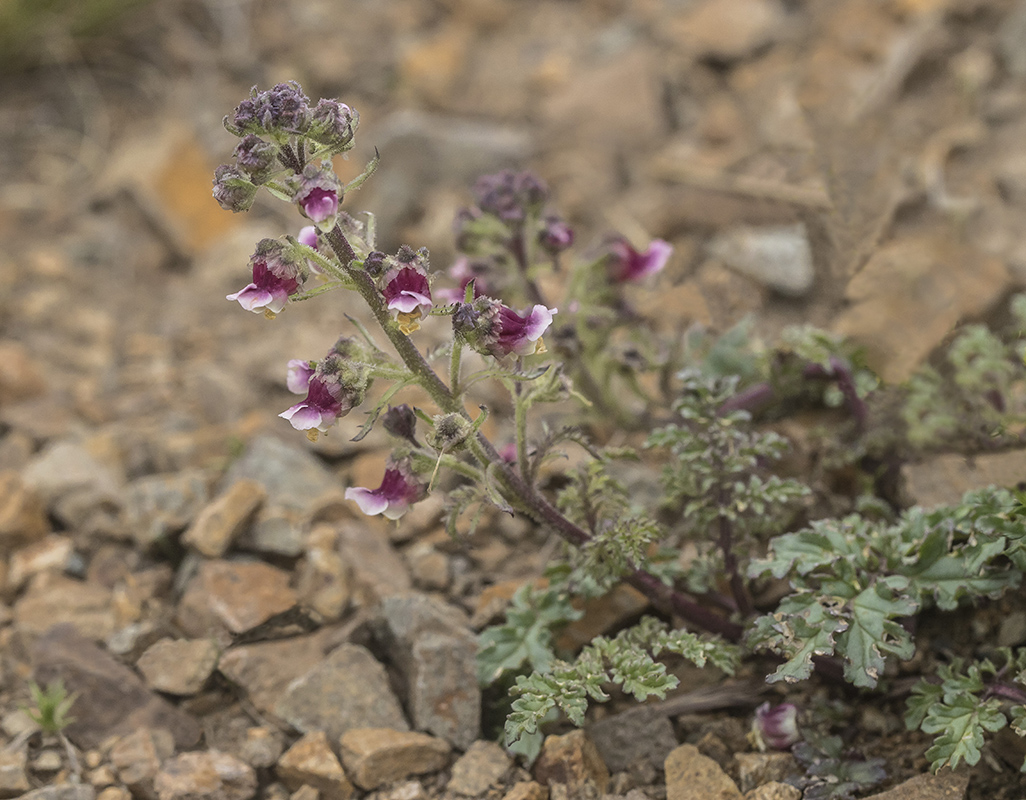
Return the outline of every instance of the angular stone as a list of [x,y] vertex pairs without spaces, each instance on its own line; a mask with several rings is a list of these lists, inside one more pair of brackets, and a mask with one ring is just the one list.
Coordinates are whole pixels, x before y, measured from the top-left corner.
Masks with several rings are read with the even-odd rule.
[[548,787],[534,781],[521,781],[514,784],[510,789],[503,797],[503,800],[548,800],[549,796],[549,792]]
[[665,763],[667,794],[667,800],[741,800],[742,794],[736,785],[714,760],[702,754],[695,746],[686,744],[678,747],[667,756]]
[[729,229],[712,237],[707,246],[710,253],[721,260],[729,267],[784,295],[798,297],[805,295],[812,287],[815,276],[811,250],[804,224],[759,228],[744,226]]
[[575,730],[562,736],[550,735],[545,738],[542,749],[534,768],[533,773],[536,780],[546,785],[559,784],[565,785],[569,796],[586,796],[594,792],[600,795],[605,794],[609,781],[609,771],[593,742],[584,730]]
[[281,755],[284,748],[281,733],[275,728],[260,726],[246,729],[245,739],[240,748],[240,756],[251,766],[258,769],[267,768],[273,766]]
[[605,634],[623,625],[627,621],[635,618],[649,606],[649,600],[639,591],[630,586],[620,584],[602,596],[585,601],[582,617],[568,624],[561,632],[557,640],[557,647],[575,651],[588,644],[597,636]]
[[217,668],[226,678],[244,689],[249,700],[262,713],[274,713],[274,709],[290,684],[324,661],[323,632],[277,641],[272,641],[234,647],[222,654]]
[[307,537],[305,545],[305,557],[298,568],[297,593],[304,606],[315,611],[328,622],[340,619],[349,604],[352,593],[352,570],[339,554],[337,532],[333,525],[319,524],[314,526]]
[[357,786],[369,790],[390,782],[416,775],[437,771],[446,765],[451,747],[446,741],[421,733],[382,728],[351,728],[340,738],[340,753],[347,772]]
[[33,649],[34,678],[39,685],[46,686],[61,678],[68,693],[78,694],[70,714],[75,718],[65,729],[67,736],[77,745],[84,748],[96,748],[107,738],[130,733],[141,727],[164,728],[171,732],[177,747],[191,747],[200,739],[200,727],[194,719],[149,690],[135,673],[112,657],[69,625],[59,625],[52,628],[37,641]]
[[510,757],[500,745],[492,741],[477,740],[467,750],[452,766],[450,780],[446,787],[448,791],[461,795],[478,797],[483,796],[494,785],[500,782],[509,770],[512,763]]
[[864,800],[961,800],[965,795],[970,777],[967,771],[953,772],[949,769],[945,769],[937,774],[922,774],[907,780],[892,789],[869,796]]
[[70,625],[84,637],[100,641],[104,640],[115,631],[115,621],[111,592],[97,585],[76,580],[53,573],[41,573],[30,581],[28,588],[14,606],[15,627],[26,633],[37,637],[59,624]]
[[13,471],[0,472],[0,553],[7,552],[12,549],[40,539],[49,532],[50,526],[43,501],[38,494],[24,483],[19,474]]
[[605,764],[613,772],[625,771],[634,763],[643,759],[657,768],[664,763],[666,757],[678,744],[673,726],[668,717],[653,713],[644,707],[603,718],[589,727],[588,732]]
[[788,784],[775,781],[771,781],[752,789],[744,794],[744,800],[801,800],[802,792],[796,787]]
[[901,469],[907,492],[912,502],[925,508],[957,504],[965,492],[992,486],[1015,486],[1026,474],[1026,450],[1014,450],[1001,453],[985,454],[971,457],[955,454],[945,454],[932,457],[923,462],[904,464]]
[[332,652],[316,667],[291,683],[275,707],[274,713],[303,733],[322,730],[333,740],[352,728],[369,726],[404,731],[409,727],[398,701],[391,690],[386,672],[366,648],[352,644],[343,644]]
[[366,525],[351,523],[342,523],[338,529],[340,553],[345,563],[351,566],[357,595],[364,605],[370,605],[382,598],[409,591],[413,585],[405,563],[401,556],[386,539]]
[[234,634],[242,633],[295,606],[297,599],[294,591],[289,587],[290,574],[264,563],[216,560],[202,563],[187,587],[179,604],[177,615],[178,622],[189,635],[199,638],[223,628]]
[[315,788],[324,800],[349,800],[354,790],[329,744],[327,736],[323,731],[315,731],[307,734],[298,740],[278,761],[276,771],[278,778],[293,791],[305,785]]
[[201,690],[216,667],[219,652],[217,647],[211,640],[176,640],[165,638],[150,646],[137,661],[136,665],[150,687],[156,690],[178,695],[193,695]]
[[379,637],[387,648],[390,660],[403,673],[407,701],[414,727],[443,737],[459,748],[467,748],[479,735],[481,698],[476,678],[476,637],[469,629],[469,623],[461,613],[425,595],[411,594],[388,597],[382,601],[377,627]]
[[254,770],[248,765],[232,756],[215,750],[183,753],[166,761],[155,778],[154,785],[159,800],[248,800],[256,794],[257,780]]
[[52,534],[14,551],[10,556],[7,583],[10,590],[18,591],[28,579],[40,573],[48,571],[61,572],[66,569],[74,552],[74,543],[71,537]]
[[183,542],[207,557],[219,558],[225,554],[266,498],[266,492],[263,485],[251,479],[240,478],[223,493],[202,509],[183,537]]
[[43,393],[46,388],[46,383],[38,361],[31,354],[23,343],[6,339],[0,341],[0,406],[18,402]]
[[697,57],[722,61],[733,61],[750,56],[771,42],[779,30],[784,16],[783,8],[773,0],[705,0],[698,4],[689,4],[683,16],[669,25],[669,29],[681,43]]
[[765,753],[734,753],[738,776],[738,781],[742,792],[747,792],[761,785],[773,782],[784,782],[787,777],[800,775],[801,771],[791,754],[784,752],[769,752]]
[[28,464],[21,474],[25,483],[39,494],[46,505],[63,522],[71,526],[82,523],[96,508],[105,504],[121,506],[123,477],[97,458],[84,443],[71,440],[62,440],[49,445]]
[[125,513],[131,536],[140,547],[148,548],[159,542],[176,535],[186,528],[209,497],[207,473],[200,470],[188,470],[181,473],[150,475],[135,480],[127,487],[125,497]]
[[163,729],[140,728],[135,731],[117,740],[110,751],[110,760],[117,772],[119,778],[134,794],[145,797],[152,797],[154,780],[164,760],[174,754],[174,741],[169,732]]
[[66,784],[45,786],[23,794],[19,800],[95,800],[96,794],[95,788],[88,784],[74,784],[68,783]]
[[24,747],[13,750],[5,749],[0,750],[0,798],[9,798],[16,797],[25,793],[31,789],[27,772],[27,753]]
[[96,796],[96,800],[132,800],[132,795],[129,789],[119,786],[110,785],[100,791]]

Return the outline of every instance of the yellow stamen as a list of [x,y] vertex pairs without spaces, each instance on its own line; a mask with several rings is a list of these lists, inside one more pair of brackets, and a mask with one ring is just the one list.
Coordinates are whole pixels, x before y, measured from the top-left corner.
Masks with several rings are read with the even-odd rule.
[[542,354],[548,352],[546,346],[544,342],[543,337],[539,337],[536,343],[534,354]]
[[263,313],[266,319],[272,320],[276,318],[277,314],[268,308],[265,308]]
[[319,434],[319,430],[316,428],[312,428],[307,431],[306,435],[309,441],[314,442],[318,441]]
[[409,335],[420,329],[420,325],[418,321],[422,316],[420,307],[419,306],[411,312],[398,312],[397,317],[400,331],[405,335]]

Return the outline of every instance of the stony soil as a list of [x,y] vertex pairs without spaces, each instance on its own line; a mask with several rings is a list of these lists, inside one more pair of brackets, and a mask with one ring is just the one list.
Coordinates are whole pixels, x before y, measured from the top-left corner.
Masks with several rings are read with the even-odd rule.
[[[754,664],[737,683],[682,669],[681,700],[632,717],[618,702],[596,714],[586,733],[552,737],[530,772],[497,747],[473,674],[474,633],[498,617],[513,589],[538,575],[552,542],[524,521],[497,518],[473,538],[452,542],[439,527],[437,498],[424,502],[397,528],[363,517],[340,495],[348,485],[377,485],[388,443],[376,433],[355,445],[343,429],[312,444],[274,415],[291,403],[282,381],[288,358],[320,356],[346,324],[336,295],[269,322],[223,301],[247,281],[246,264],[255,239],[298,230],[298,218],[268,201],[243,218],[220,211],[210,197],[210,175],[234,146],[219,121],[253,85],[298,79],[311,96],[339,96],[362,113],[359,144],[344,168],[354,175],[378,147],[381,171],[350,205],[375,211],[386,251],[402,241],[429,247],[437,269],[453,258],[448,225],[478,173],[529,166],[545,177],[584,243],[613,226],[640,241],[656,235],[674,242],[674,261],[638,303],[672,334],[697,323],[721,331],[751,313],[763,335],[807,320],[862,342],[883,378],[900,382],[962,321],[985,319],[1026,282],[1026,4],[1009,0],[437,0],[313,0],[301,4],[170,0],[141,6],[95,39],[68,38],[59,26],[32,44],[33,58],[0,76],[0,797],[202,800],[481,797],[532,800],[601,796],[794,798],[791,755],[755,753],[745,737],[753,706],[768,696]],[[1001,737],[975,770],[925,778],[924,739],[903,733],[900,697],[862,697],[817,683],[793,698],[832,697],[865,754],[888,759],[887,798],[1022,798],[1022,745]],[[1017,483],[1026,472],[1023,452],[966,461],[955,455],[907,467],[907,499],[938,503],[977,483]],[[60,677],[77,694],[66,744],[38,732],[25,712],[30,678],[43,684]],[[1011,645],[1026,642],[1026,616],[1017,597],[965,616],[958,628]],[[598,603],[569,635],[581,641],[641,613],[645,602],[626,590]],[[767,257],[768,235],[787,255]]]

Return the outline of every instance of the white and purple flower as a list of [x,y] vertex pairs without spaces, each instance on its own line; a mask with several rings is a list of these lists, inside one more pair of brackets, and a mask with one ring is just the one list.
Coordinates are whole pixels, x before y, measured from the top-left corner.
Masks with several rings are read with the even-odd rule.
[[786,750],[802,739],[797,724],[797,707],[789,702],[770,707],[770,703],[766,702],[756,709],[752,730],[753,736],[762,751],[767,747],[779,750]]
[[339,207],[343,194],[343,187],[330,166],[330,162],[326,162],[327,166],[321,168],[308,164],[299,183],[294,199],[301,213],[313,222],[320,231],[329,232],[334,226],[337,220]]
[[309,361],[298,359],[291,359],[287,365],[287,371],[286,384],[289,391],[295,394],[304,394],[308,392],[310,383],[315,371],[315,366]]
[[309,438],[315,441],[319,432],[325,432],[350,411],[362,403],[370,381],[369,368],[359,345],[348,337],[340,337],[329,354],[318,363],[295,359],[288,362],[286,385],[295,394],[307,394],[304,399],[279,414],[298,430],[306,431]]
[[424,271],[415,266],[404,266],[391,272],[387,277],[383,293],[388,309],[396,312],[400,330],[407,335],[419,329],[419,321],[433,306],[429,281]]
[[357,487],[348,488],[345,493],[345,498],[356,502],[364,514],[371,516],[382,514],[389,519],[398,519],[407,511],[412,504],[422,499],[426,494],[426,487],[413,472],[408,458],[397,460],[390,460],[386,468],[381,485],[376,489]]
[[511,355],[523,356],[546,352],[542,336],[551,324],[557,309],[538,304],[522,314],[489,297],[482,297],[469,304],[462,304],[453,317],[454,331],[476,351],[499,358]]
[[259,242],[251,260],[253,282],[237,292],[226,296],[227,300],[236,301],[245,309],[257,313],[261,312],[270,318],[280,313],[290,298],[301,290],[305,279],[303,268],[298,261],[294,259],[281,242],[265,238]]
[[609,253],[608,267],[610,277],[615,283],[636,282],[663,270],[673,251],[672,245],[661,239],[652,240],[646,251],[640,252],[634,248],[626,238],[618,237],[611,240],[608,245]]

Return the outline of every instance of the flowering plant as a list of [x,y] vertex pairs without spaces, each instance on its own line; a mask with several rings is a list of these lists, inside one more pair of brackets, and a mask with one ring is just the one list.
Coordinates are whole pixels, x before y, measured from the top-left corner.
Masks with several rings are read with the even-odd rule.
[[[755,355],[733,334],[662,343],[632,304],[628,287],[660,273],[672,257],[673,246],[657,238],[638,248],[619,233],[608,236],[565,269],[575,232],[550,206],[546,185],[529,173],[501,172],[478,180],[473,203],[456,217],[458,257],[447,271],[433,268],[428,251],[403,245],[393,256],[376,249],[374,221],[342,210],[343,203],[375,171],[377,157],[348,185],[338,179],[329,159],[352,149],[360,117],[350,106],[328,99],[313,105],[296,83],[253,92],[224,122],[239,139],[234,162],[215,171],[214,197],[228,211],[248,211],[260,187],[293,206],[310,224],[293,236],[260,241],[250,261],[252,282],[227,298],[271,318],[300,302],[336,289],[358,293],[395,354],[380,349],[362,327],[338,340],[321,360],[292,359],[284,370],[287,389],[304,398],[279,415],[314,440],[367,401],[374,381],[389,383],[352,439],[362,440],[379,420],[395,443],[378,488],[349,487],[345,495],[365,514],[397,519],[441,484],[439,472],[454,476],[446,491],[450,533],[472,508],[471,529],[487,508],[524,515],[560,536],[567,547],[544,588],[525,587],[514,597],[505,622],[481,634],[479,671],[483,684],[506,681],[514,696],[506,728],[507,742],[528,741],[559,711],[580,725],[590,700],[605,701],[609,683],[638,699],[665,695],[678,681],[656,657],[669,652],[731,673],[744,648],[775,653],[768,681],[796,682],[818,671],[868,689],[879,685],[889,661],[912,659],[916,648],[906,620],[931,607],[945,610],[1016,587],[1026,567],[1022,498],[997,490],[973,494],[948,508],[895,515],[870,495],[858,501],[869,513],[812,521],[814,492],[799,481],[772,473],[789,445],[782,436],[755,428],[753,411],[809,401],[846,407],[849,417],[831,457],[849,467],[868,460],[884,465],[900,451],[883,411],[913,395],[921,408],[945,381],[939,375],[887,395],[847,344],[818,330],[790,331],[782,348]],[[942,738],[931,752],[935,767],[979,759],[982,735],[1008,723],[1022,732],[1026,694],[989,663],[961,675],[962,663],[944,673],[945,690],[928,683],[916,688],[907,720],[930,733],[954,719],[967,736]],[[579,615],[568,598],[598,596],[620,582],[633,586],[667,619],[681,620],[704,636],[649,616],[611,638],[597,637],[574,657],[556,651],[554,632]],[[959,350],[953,382],[965,396],[996,373],[1002,380],[984,396],[997,426],[1012,386],[1026,378],[1018,349],[978,333]],[[840,740],[820,737],[814,748],[793,704],[759,708],[752,732],[761,747],[788,748],[804,737],[811,771],[843,768]],[[534,406],[569,400],[590,417],[643,433],[637,448],[601,446],[578,426],[530,426]],[[473,388],[488,379],[507,389],[512,409],[511,443],[500,448],[481,430],[488,411],[468,412]],[[619,463],[638,458],[640,449],[663,464],[648,501],[642,501]],[[558,448],[572,443],[583,447],[589,458],[551,485],[541,480]],[[431,318],[451,324],[445,344],[428,354],[416,339]],[[391,401],[411,385],[425,390],[435,413]],[[546,278],[561,273],[567,290],[557,306],[545,296]],[[942,430],[949,418],[906,415],[906,423]],[[777,604],[758,599],[770,581],[777,581]],[[1003,660],[1021,670],[1026,656],[1008,652]],[[431,361],[445,357],[449,363],[440,375]],[[860,781],[878,780],[875,766]]]

